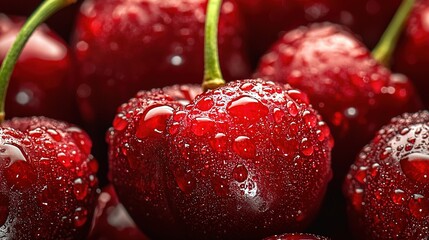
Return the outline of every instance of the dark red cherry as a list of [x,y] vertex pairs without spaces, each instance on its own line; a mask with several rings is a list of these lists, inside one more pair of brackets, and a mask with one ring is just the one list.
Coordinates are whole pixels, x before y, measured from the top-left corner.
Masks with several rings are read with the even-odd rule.
[[91,147],[91,141],[84,131],[73,125],[42,117],[34,117],[30,118],[17,118],[4,122],[0,128],[0,238],[9,239],[84,239],[88,233],[95,203],[96,193],[98,184],[96,175],[98,166],[97,162],[90,153]]
[[270,237],[264,238],[264,240],[328,240],[328,238],[311,234],[297,233],[288,233],[290,234],[275,235]]
[[[179,83],[199,83],[203,76],[204,26],[206,0],[165,1],[157,0],[128,1],[120,0],[98,0],[84,2],[78,17],[73,46],[78,62],[80,81],[78,89],[78,96],[81,112],[85,120],[91,128],[104,134],[114,116],[117,106],[126,101],[134,95],[138,89],[150,89],[156,87],[162,87]],[[220,54],[224,74],[227,79],[243,78],[249,76],[249,67],[244,52],[244,46],[241,34],[242,28],[236,5],[229,0],[224,2],[219,25],[219,40],[221,48]]]
[[183,105],[161,90],[143,91],[120,107],[115,119],[120,118],[109,131],[108,135],[111,176],[120,200],[141,229],[151,237],[164,238],[168,237],[197,239],[206,238],[245,238],[256,239],[279,232],[303,230],[315,216],[331,176],[330,163],[330,150],[332,146],[332,138],[326,125],[309,105],[303,93],[288,86],[260,80],[233,81],[224,87],[198,95],[188,105]]
[[429,95],[426,90],[429,86],[427,79],[428,72],[427,67],[429,63],[429,29],[427,28],[429,21],[429,1],[425,0],[416,1],[413,11],[411,13],[401,40],[396,51],[396,55],[394,59],[394,69],[400,72],[407,74],[416,86],[419,93],[422,97],[422,99],[426,106],[429,106]]
[[429,190],[428,186],[429,170],[429,153],[428,149],[429,143],[429,115],[427,111],[413,113],[407,113],[392,119],[390,123],[381,128],[371,142],[363,148],[355,162],[351,167],[344,184],[344,193],[348,200],[348,205],[350,225],[360,239],[427,239],[429,235],[428,225],[429,217]]
[[90,240],[116,240],[120,239],[135,240],[149,240],[137,227],[123,206],[119,201],[112,185],[108,185],[102,191],[98,198],[97,206],[94,213],[94,218],[91,231],[88,238]]
[[[69,50],[66,44],[53,32],[44,24],[36,30],[26,45],[14,69],[11,79],[6,100],[6,110],[9,117],[39,116],[41,115],[58,119],[74,122],[78,121],[78,114],[73,83],[74,79],[73,75],[74,71]],[[17,18],[10,18],[5,15],[0,15],[0,62],[3,60],[16,37],[23,24],[23,19]]]

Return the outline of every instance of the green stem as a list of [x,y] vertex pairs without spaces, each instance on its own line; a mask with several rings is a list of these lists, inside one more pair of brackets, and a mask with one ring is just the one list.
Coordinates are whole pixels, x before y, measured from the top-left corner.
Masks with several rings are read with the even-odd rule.
[[373,57],[380,63],[386,66],[390,65],[389,64],[398,41],[404,27],[409,14],[410,13],[415,2],[415,0],[403,0],[395,15],[390,23],[388,27],[382,36],[379,42],[372,52]]
[[222,86],[225,84],[220,68],[218,53],[218,44],[217,40],[218,26],[218,22],[222,0],[208,0],[205,29],[205,44],[204,57],[205,65],[204,80],[202,86],[204,91]]
[[15,41],[12,46],[9,50],[4,60],[0,70],[0,122],[3,122],[5,115],[5,103],[7,90],[10,77],[13,71],[15,65],[23,48],[33,32],[38,26],[48,18],[59,10],[77,1],[75,0],[45,0],[36,10],[30,17],[26,22],[17,36]]

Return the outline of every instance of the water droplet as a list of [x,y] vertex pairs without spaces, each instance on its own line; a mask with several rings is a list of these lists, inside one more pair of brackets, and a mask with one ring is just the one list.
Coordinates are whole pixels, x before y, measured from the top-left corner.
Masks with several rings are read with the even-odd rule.
[[197,136],[202,136],[207,133],[213,132],[215,127],[215,123],[212,119],[204,117],[200,117],[202,118],[197,118],[192,121],[191,129],[193,133]]
[[274,119],[276,123],[281,123],[283,120],[283,116],[284,118],[285,114],[281,109],[275,108],[274,111]]
[[358,110],[357,109],[353,107],[351,107],[347,108],[344,112],[344,116],[346,116],[346,117],[351,119],[356,118],[358,114]]
[[66,155],[65,153],[61,152],[57,154],[57,159],[64,167],[69,168],[73,166],[73,159]]
[[24,156],[24,152],[18,147],[10,144],[5,144],[0,147],[0,157],[4,160],[9,163],[4,171],[4,176],[9,187],[15,187],[21,189],[29,188],[34,182],[36,177],[35,172],[30,164]]
[[404,191],[400,189],[396,189],[391,195],[392,200],[395,204],[400,205],[404,203],[407,197],[407,195]]
[[214,102],[211,98],[207,97],[203,99],[202,99],[196,103],[196,107],[201,110],[203,111],[207,111],[211,109],[213,107],[214,103]]
[[358,182],[362,184],[366,182],[367,171],[368,167],[365,167],[363,166],[359,168],[356,172],[354,176],[354,177]]
[[298,114],[298,109],[296,105],[293,101],[288,101],[286,105],[288,110],[289,114],[294,117]]
[[82,152],[86,154],[90,154],[91,152],[92,143],[88,135],[81,130],[80,128],[75,127],[71,127],[66,130],[71,134],[71,135],[76,145]]
[[174,109],[169,106],[151,106],[143,113],[140,119],[136,132],[136,136],[141,139],[145,138],[149,136],[160,135],[165,131],[166,127],[166,122],[169,117],[173,114]]
[[227,196],[229,192],[229,188],[227,180],[219,177],[216,177],[211,180],[213,187],[214,192],[219,196]]
[[400,164],[403,172],[408,178],[414,181],[419,182],[425,184],[429,183],[429,155],[421,153],[411,153],[400,160]]
[[294,100],[299,103],[302,103],[309,104],[309,100],[307,95],[298,90],[294,89],[287,91],[288,95]]
[[116,115],[113,121],[113,128],[118,131],[122,131],[123,130],[127,127],[128,123],[128,122],[124,114],[120,113],[121,114]]
[[392,152],[392,148],[388,147],[387,146],[381,154],[380,152],[379,158],[380,156],[380,160],[384,160],[390,156]]
[[258,100],[254,98],[246,96],[242,96],[232,100],[229,104],[228,102],[227,110],[229,114],[240,119],[241,120],[250,121],[254,122],[259,120],[267,115],[269,111],[267,107]]
[[250,138],[246,136],[238,136],[234,141],[233,146],[233,150],[241,157],[245,159],[251,159],[255,157],[256,155],[256,148],[254,144]]
[[83,200],[87,196],[88,190],[88,185],[80,178],[78,178],[74,180],[73,185],[73,192],[77,200]]
[[418,194],[413,194],[409,202],[408,206],[411,213],[415,218],[420,218],[418,219],[425,217],[429,214],[429,200],[422,195]]
[[195,179],[188,173],[186,173],[180,169],[177,169],[174,174],[175,174],[176,183],[181,191],[187,194],[191,193],[195,187]]
[[254,84],[250,83],[246,82],[248,83],[243,83],[240,87],[241,90],[245,91],[249,91],[253,89],[254,88]]
[[246,167],[243,165],[237,165],[234,169],[232,174],[234,179],[238,182],[243,182],[247,179],[248,175],[248,171]]
[[9,213],[9,200],[8,196],[1,194],[0,195],[0,226],[4,225],[8,217]]
[[86,209],[82,207],[78,207],[75,211],[73,219],[74,225],[77,227],[82,227],[87,221],[87,215],[88,213]]
[[306,124],[310,127],[315,127],[317,123],[317,119],[316,115],[315,115],[309,111],[307,110],[306,109],[303,113],[303,117]]
[[302,139],[300,147],[302,153],[306,156],[311,156],[313,154],[314,150],[314,148],[311,142],[306,138],[305,138],[303,139]]
[[351,196],[351,202],[355,210],[359,212],[362,208],[363,199],[364,195],[364,193],[363,189],[361,189],[357,188],[359,189],[355,189]]
[[62,137],[56,130],[52,129],[48,129],[47,131],[48,133],[52,138],[53,139],[56,141],[61,141],[62,139]]
[[226,135],[222,133],[217,133],[214,138],[211,139],[210,142],[211,147],[218,152],[221,152],[225,150],[226,149],[227,139]]

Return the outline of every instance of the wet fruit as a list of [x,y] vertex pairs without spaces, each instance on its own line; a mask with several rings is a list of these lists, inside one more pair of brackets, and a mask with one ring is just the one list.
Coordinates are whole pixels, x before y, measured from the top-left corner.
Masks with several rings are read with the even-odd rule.
[[428,223],[429,217],[429,191],[427,187],[429,172],[429,160],[428,143],[429,130],[428,126],[429,115],[427,111],[413,113],[406,113],[400,116],[393,118],[389,124],[381,128],[371,142],[363,148],[355,162],[351,167],[344,184],[344,193],[348,200],[348,207],[351,226],[359,237],[363,239],[425,239],[429,237]]

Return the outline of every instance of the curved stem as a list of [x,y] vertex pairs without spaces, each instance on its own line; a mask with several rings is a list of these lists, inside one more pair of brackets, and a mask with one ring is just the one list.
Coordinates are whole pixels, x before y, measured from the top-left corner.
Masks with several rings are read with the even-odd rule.
[[205,42],[204,57],[205,65],[204,80],[202,86],[204,91],[210,89],[214,89],[221,86],[225,84],[222,75],[220,68],[218,53],[218,43],[217,39],[218,27],[218,22],[222,0],[209,0],[207,7],[206,19],[205,28]]
[[390,65],[389,64],[397,43],[400,36],[404,27],[409,14],[411,11],[414,4],[415,0],[403,0],[395,15],[390,23],[388,27],[382,36],[379,42],[372,52],[373,57],[380,63],[386,66]]
[[75,0],[45,0],[36,10],[25,23],[21,30],[18,34],[15,41],[12,46],[9,50],[4,60],[0,70],[0,122],[4,121],[5,115],[5,106],[6,94],[10,77],[13,71],[15,65],[23,48],[33,32],[39,25],[56,12],[61,9],[77,1]]

